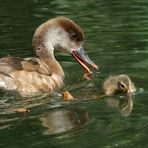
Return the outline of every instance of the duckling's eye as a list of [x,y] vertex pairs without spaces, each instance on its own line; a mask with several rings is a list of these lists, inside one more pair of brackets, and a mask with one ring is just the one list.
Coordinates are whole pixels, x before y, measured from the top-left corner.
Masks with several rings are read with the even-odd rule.
[[120,84],[120,87],[124,89],[126,87],[122,84]]
[[120,88],[124,90],[126,89],[125,85],[120,82]]

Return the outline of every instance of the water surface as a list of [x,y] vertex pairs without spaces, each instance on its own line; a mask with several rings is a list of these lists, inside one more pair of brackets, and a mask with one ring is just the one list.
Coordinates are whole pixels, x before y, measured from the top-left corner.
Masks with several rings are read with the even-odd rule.
[[[0,57],[11,55],[12,56],[18,56],[22,57],[33,56],[33,52],[31,42],[34,31],[38,25],[51,18],[61,15],[72,19],[82,27],[85,33],[85,49],[93,61],[100,66],[101,70],[97,77],[90,81],[80,80],[84,72],[82,68],[76,63],[70,55],[61,53],[55,53],[56,57],[60,62],[66,74],[65,84],[61,90],[49,96],[45,94],[39,97],[26,98],[22,98],[17,94],[13,92],[0,91],[0,147],[7,148],[29,148],[46,147],[57,148],[61,147],[76,148],[87,148],[94,147],[109,148],[120,147],[135,148],[148,147],[147,137],[148,131],[148,118],[147,114],[148,94],[148,37],[148,4],[146,0],[119,1],[115,0],[110,1],[98,0],[87,1],[47,0],[25,0],[19,1],[1,0],[0,3]],[[102,83],[107,76],[121,73],[128,74],[134,82],[137,88],[137,91],[134,97],[128,97],[121,95],[111,98],[105,97],[99,98],[102,94]],[[58,94],[67,89],[77,98],[72,102],[67,102]],[[27,114],[20,114],[15,112],[16,108],[27,107],[31,111]]]

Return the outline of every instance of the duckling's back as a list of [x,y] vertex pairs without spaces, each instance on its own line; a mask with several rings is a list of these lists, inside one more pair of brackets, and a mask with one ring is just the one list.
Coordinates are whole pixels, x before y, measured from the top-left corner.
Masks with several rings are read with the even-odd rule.
[[118,77],[116,76],[111,76],[107,78],[106,78],[103,85],[103,89],[105,94],[107,95],[111,95],[115,94],[118,89]]

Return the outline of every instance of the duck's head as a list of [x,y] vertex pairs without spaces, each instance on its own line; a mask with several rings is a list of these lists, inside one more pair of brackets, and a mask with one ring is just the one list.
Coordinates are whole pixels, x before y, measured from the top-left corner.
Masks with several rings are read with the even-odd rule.
[[133,83],[129,77],[130,76],[124,75],[126,74],[122,74],[118,76],[118,85],[119,89],[123,92],[130,93],[128,94],[135,92],[136,90],[136,89]]
[[53,50],[65,51],[72,55],[85,70],[89,73],[91,72],[90,68],[85,64],[88,64],[95,69],[98,70],[98,66],[90,59],[85,51],[84,52],[83,43],[84,35],[82,30],[77,24],[70,20],[64,17],[56,17],[58,18],[53,18],[39,26],[36,30],[33,39],[33,44],[35,51],[37,55],[38,56],[42,58],[54,58],[53,52],[55,51]]

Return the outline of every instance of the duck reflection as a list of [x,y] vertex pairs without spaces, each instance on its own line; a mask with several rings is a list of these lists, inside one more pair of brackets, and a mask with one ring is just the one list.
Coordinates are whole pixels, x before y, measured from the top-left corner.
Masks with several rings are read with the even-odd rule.
[[131,113],[133,109],[133,101],[132,96],[128,96],[124,97],[111,97],[106,99],[107,104],[112,107],[114,108],[118,108],[119,109],[121,114],[123,117],[127,117],[130,116]]
[[75,109],[55,109],[43,115],[39,118],[42,122],[43,127],[47,128],[46,129],[43,133],[43,134],[47,134],[49,135],[53,134],[57,134],[69,131],[73,129],[78,128],[86,124],[89,120],[88,112],[84,109],[82,108],[79,108]]

